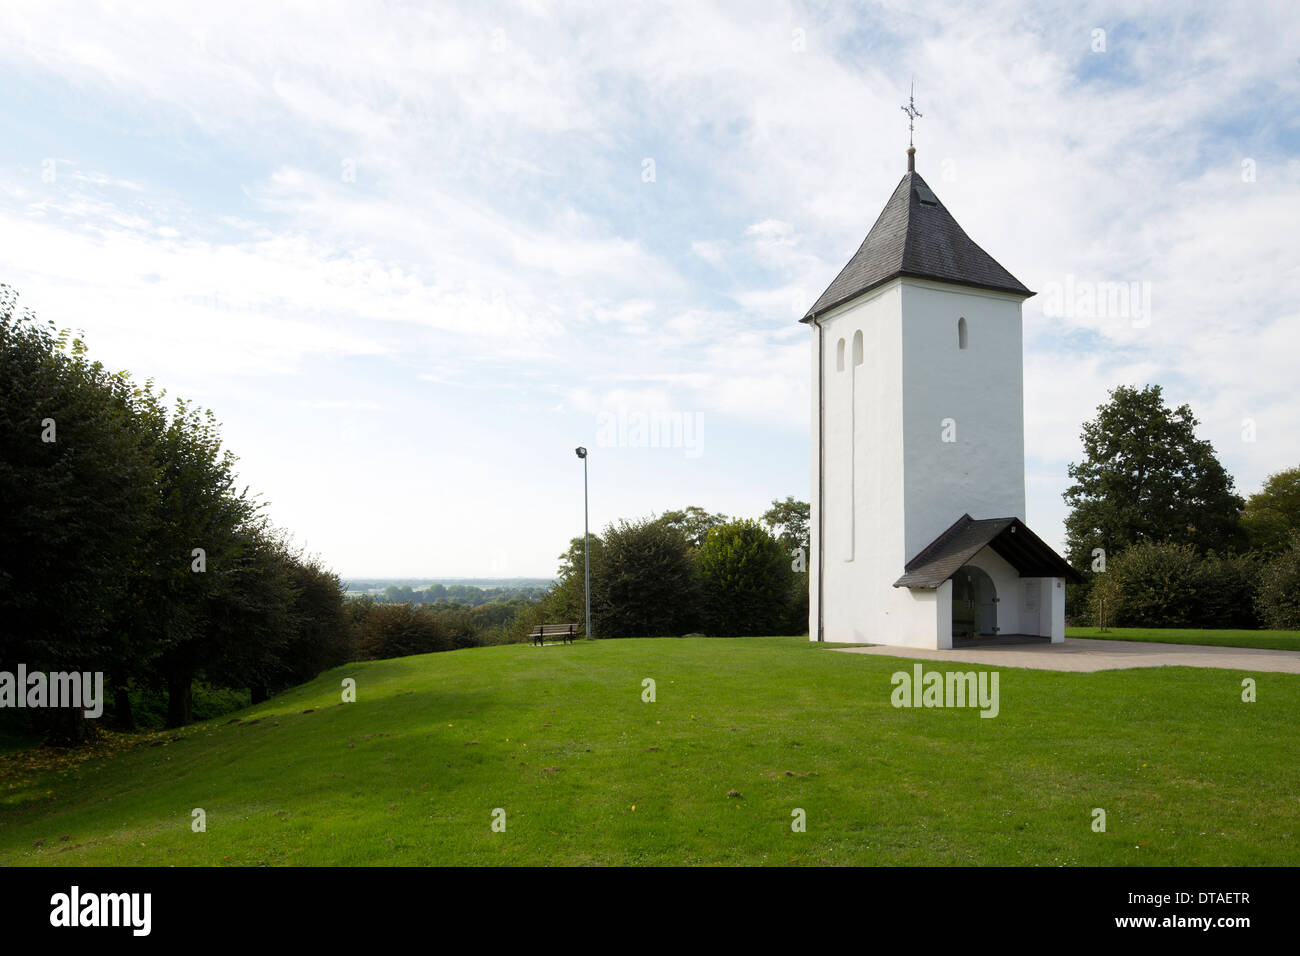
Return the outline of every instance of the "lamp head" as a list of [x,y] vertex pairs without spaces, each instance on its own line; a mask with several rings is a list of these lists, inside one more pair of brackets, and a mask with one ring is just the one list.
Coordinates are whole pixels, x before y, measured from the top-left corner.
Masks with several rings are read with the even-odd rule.
[[579,447],[575,449],[576,456],[581,459],[585,459],[587,456],[587,449],[584,447]]

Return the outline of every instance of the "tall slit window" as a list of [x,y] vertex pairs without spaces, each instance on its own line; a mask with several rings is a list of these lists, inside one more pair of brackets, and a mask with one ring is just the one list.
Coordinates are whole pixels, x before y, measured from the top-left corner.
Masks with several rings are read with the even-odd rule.
[[845,340],[842,338],[838,340],[836,352],[836,365],[837,371],[843,371],[845,367]]
[[968,325],[965,317],[959,317],[958,324],[958,339],[959,349],[964,350],[968,347]]
[[853,340],[853,364],[856,366],[863,364],[863,335],[860,330],[855,333]]

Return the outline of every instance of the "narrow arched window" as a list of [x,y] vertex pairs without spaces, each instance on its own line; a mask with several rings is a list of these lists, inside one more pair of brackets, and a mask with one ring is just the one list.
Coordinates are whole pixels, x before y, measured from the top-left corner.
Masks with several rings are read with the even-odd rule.
[[864,359],[863,354],[863,335],[860,330],[855,333],[853,340],[853,364],[856,366],[863,364]]
[[958,326],[958,335],[959,349],[963,350],[967,348],[968,342],[968,327],[966,317],[959,317]]
[[845,367],[845,340],[842,338],[838,340],[836,352],[836,365],[837,371],[843,371]]

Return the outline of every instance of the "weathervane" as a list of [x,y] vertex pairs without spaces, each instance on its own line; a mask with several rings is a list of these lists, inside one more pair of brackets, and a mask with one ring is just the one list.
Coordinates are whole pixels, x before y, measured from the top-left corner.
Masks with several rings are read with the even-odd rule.
[[914,119],[923,116],[915,107],[914,100],[914,79],[913,77],[909,99],[909,104],[900,108],[909,116],[909,149],[914,148],[913,143]]

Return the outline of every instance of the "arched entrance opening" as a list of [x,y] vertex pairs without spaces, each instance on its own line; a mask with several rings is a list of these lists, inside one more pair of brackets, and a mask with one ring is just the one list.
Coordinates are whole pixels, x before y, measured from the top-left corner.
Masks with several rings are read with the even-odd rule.
[[980,568],[968,565],[959,569],[952,577],[952,637],[954,641],[997,636],[997,596],[994,584],[990,576]]

